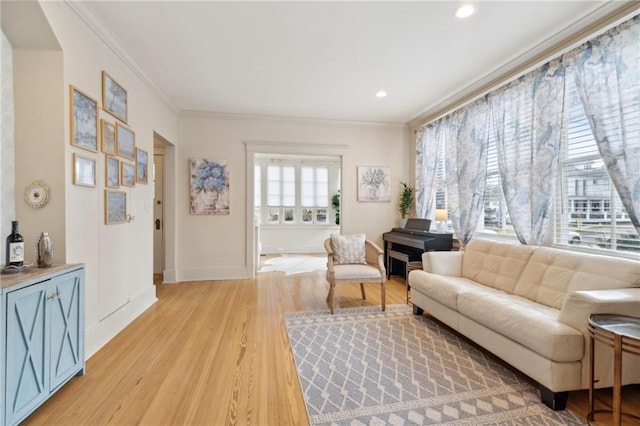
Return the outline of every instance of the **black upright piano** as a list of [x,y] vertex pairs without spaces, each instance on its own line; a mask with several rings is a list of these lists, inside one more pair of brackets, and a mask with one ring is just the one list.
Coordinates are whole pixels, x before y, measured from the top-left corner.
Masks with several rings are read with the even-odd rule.
[[420,261],[422,254],[426,251],[452,251],[453,243],[452,233],[433,233],[429,231],[431,221],[427,219],[418,219],[410,218],[407,222],[404,228],[394,228],[389,232],[383,233],[385,265],[387,273],[387,279],[391,275],[394,261],[404,263],[404,273],[406,278],[407,266],[409,262]]

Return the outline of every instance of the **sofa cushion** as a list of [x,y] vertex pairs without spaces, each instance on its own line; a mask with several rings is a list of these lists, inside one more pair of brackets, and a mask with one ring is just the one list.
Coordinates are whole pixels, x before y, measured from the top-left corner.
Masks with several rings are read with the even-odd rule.
[[556,320],[560,311],[532,301],[526,298],[502,293],[488,292],[481,294],[474,292],[461,292],[458,299],[458,311],[463,315],[487,327],[524,346],[546,358],[559,362],[570,362],[582,360],[584,352],[584,337],[581,332]]
[[482,284],[510,293],[512,292],[520,276],[536,247],[532,246],[479,239],[474,239],[467,246],[464,253],[462,268],[462,276]]
[[418,270],[416,271],[411,271],[409,275],[409,283],[412,290],[418,291],[446,306],[457,311],[458,297],[461,292],[480,292],[485,293],[490,292],[499,293],[499,291],[476,283],[465,278],[439,275]]
[[529,260],[512,293],[560,310],[567,295],[572,291],[610,289],[640,286],[640,262],[606,256],[573,252],[546,247],[538,247]]

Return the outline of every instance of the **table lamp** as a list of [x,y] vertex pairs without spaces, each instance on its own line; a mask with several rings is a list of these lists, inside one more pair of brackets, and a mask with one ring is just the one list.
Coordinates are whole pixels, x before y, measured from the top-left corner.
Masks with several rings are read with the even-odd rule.
[[435,220],[437,223],[437,232],[442,233],[446,232],[447,209],[436,209],[435,214]]

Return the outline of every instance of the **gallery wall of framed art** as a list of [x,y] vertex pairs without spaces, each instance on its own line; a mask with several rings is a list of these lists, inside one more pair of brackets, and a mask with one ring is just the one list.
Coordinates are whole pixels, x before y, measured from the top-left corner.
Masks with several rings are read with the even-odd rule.
[[[129,102],[127,90],[106,71],[101,72],[102,83],[101,104],[88,93],[73,85],[69,85],[70,125],[70,143],[72,147],[72,183],[77,186],[93,189],[103,187],[104,195],[104,225],[110,225],[126,223],[131,219],[127,210],[128,202],[127,197],[135,193],[127,190],[140,184],[144,185],[149,183],[149,157],[147,151],[137,147],[135,141],[135,132],[128,123],[128,110]],[[104,180],[98,177],[98,168],[104,163]]]

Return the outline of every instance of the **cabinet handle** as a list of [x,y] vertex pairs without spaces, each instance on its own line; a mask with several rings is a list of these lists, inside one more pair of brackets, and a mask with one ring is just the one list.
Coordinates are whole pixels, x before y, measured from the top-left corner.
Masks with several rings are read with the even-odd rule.
[[47,297],[47,300],[52,300],[58,298],[60,295],[59,291],[57,291],[51,295]]

